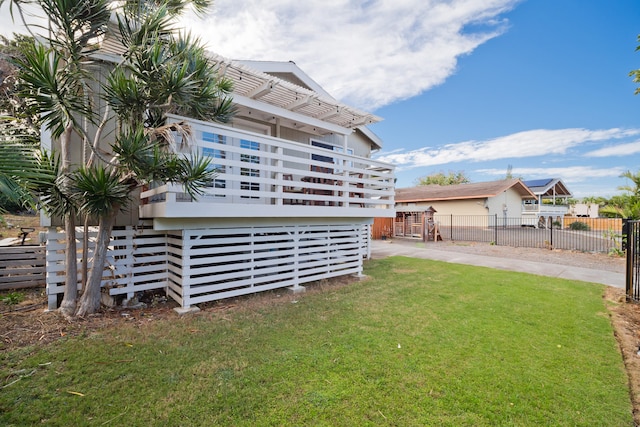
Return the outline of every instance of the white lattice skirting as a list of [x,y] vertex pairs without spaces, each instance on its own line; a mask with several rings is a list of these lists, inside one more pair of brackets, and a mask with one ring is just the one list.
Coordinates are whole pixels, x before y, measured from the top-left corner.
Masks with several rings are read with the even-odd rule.
[[[369,256],[370,225],[350,224],[244,227],[186,230],[170,232],[152,230],[149,226],[129,227],[114,230],[103,275],[102,285],[109,295],[124,295],[128,301],[138,292],[153,289],[163,289],[184,308],[200,303],[285,287],[299,288],[301,284],[343,275],[362,274],[363,258]],[[58,296],[64,292],[65,272],[65,233],[49,231],[47,243],[47,291],[50,309],[57,308]],[[92,260],[96,230],[92,228],[89,233],[89,266]],[[82,230],[78,229],[78,245],[80,254],[83,239]],[[77,259],[79,275],[81,260]]]

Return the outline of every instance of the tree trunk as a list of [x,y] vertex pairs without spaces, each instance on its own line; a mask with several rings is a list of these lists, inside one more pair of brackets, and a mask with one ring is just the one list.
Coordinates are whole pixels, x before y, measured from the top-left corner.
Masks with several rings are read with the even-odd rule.
[[111,234],[117,213],[117,209],[114,212],[100,217],[98,228],[98,233],[93,260],[93,264],[89,274],[89,278],[80,300],[76,316],[82,317],[86,315],[94,313],[100,308],[101,294],[101,283]]
[[[65,287],[64,295],[62,303],[59,309],[62,314],[67,317],[72,316],[76,308],[77,290],[77,252],[75,226],[75,209],[64,213],[64,224],[66,236],[66,249],[65,266],[66,270]],[[66,190],[69,180],[67,176],[70,170],[71,162],[71,152],[70,145],[72,132],[73,128],[71,122],[66,127],[64,133],[60,136],[61,152],[61,168],[60,172],[63,176],[62,189],[64,195]]]
[[76,254],[77,252],[75,226],[75,218],[71,215],[66,215],[64,219],[66,238],[66,251],[65,264],[66,272],[64,296],[61,304],[58,310],[66,317],[72,316],[76,308],[77,290],[78,286],[77,281],[77,263]]
[[[81,286],[83,290],[86,286],[88,278],[88,251],[83,249],[82,253],[81,268]],[[88,224],[89,220],[89,216],[85,215],[83,231],[83,248],[88,248],[89,241],[88,232],[89,226]]]

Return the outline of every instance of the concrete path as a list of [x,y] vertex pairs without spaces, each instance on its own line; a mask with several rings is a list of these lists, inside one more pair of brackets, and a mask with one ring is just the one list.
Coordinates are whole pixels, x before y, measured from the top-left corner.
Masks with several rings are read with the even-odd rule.
[[389,256],[403,256],[436,260],[454,263],[473,265],[553,277],[597,283],[624,289],[625,285],[625,272],[619,273],[608,271],[553,264],[517,259],[503,258],[473,254],[469,254],[452,251],[432,249],[410,241],[397,240],[391,241],[372,240],[372,258],[383,258]]

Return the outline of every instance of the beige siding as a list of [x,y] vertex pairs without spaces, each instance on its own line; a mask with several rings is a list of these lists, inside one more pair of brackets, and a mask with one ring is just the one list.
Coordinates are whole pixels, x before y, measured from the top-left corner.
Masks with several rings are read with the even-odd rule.
[[506,210],[507,216],[512,217],[520,217],[522,209],[522,199],[520,194],[515,189],[511,188],[506,191],[496,196],[488,198],[481,198],[458,200],[434,201],[429,201],[413,203],[397,203],[397,207],[404,209],[399,207],[406,206],[415,206],[417,211],[423,210],[431,205],[436,211],[436,215],[496,215],[503,216]]

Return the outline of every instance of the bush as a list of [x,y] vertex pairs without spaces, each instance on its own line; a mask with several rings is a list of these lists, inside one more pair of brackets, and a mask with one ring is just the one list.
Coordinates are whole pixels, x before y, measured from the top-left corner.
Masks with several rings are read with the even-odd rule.
[[8,305],[16,305],[23,301],[25,297],[23,293],[17,292],[11,292],[9,293],[4,295],[0,300],[4,303]]
[[577,221],[570,224],[569,227],[570,230],[582,231],[586,231],[590,230],[590,229],[589,225],[583,222]]

